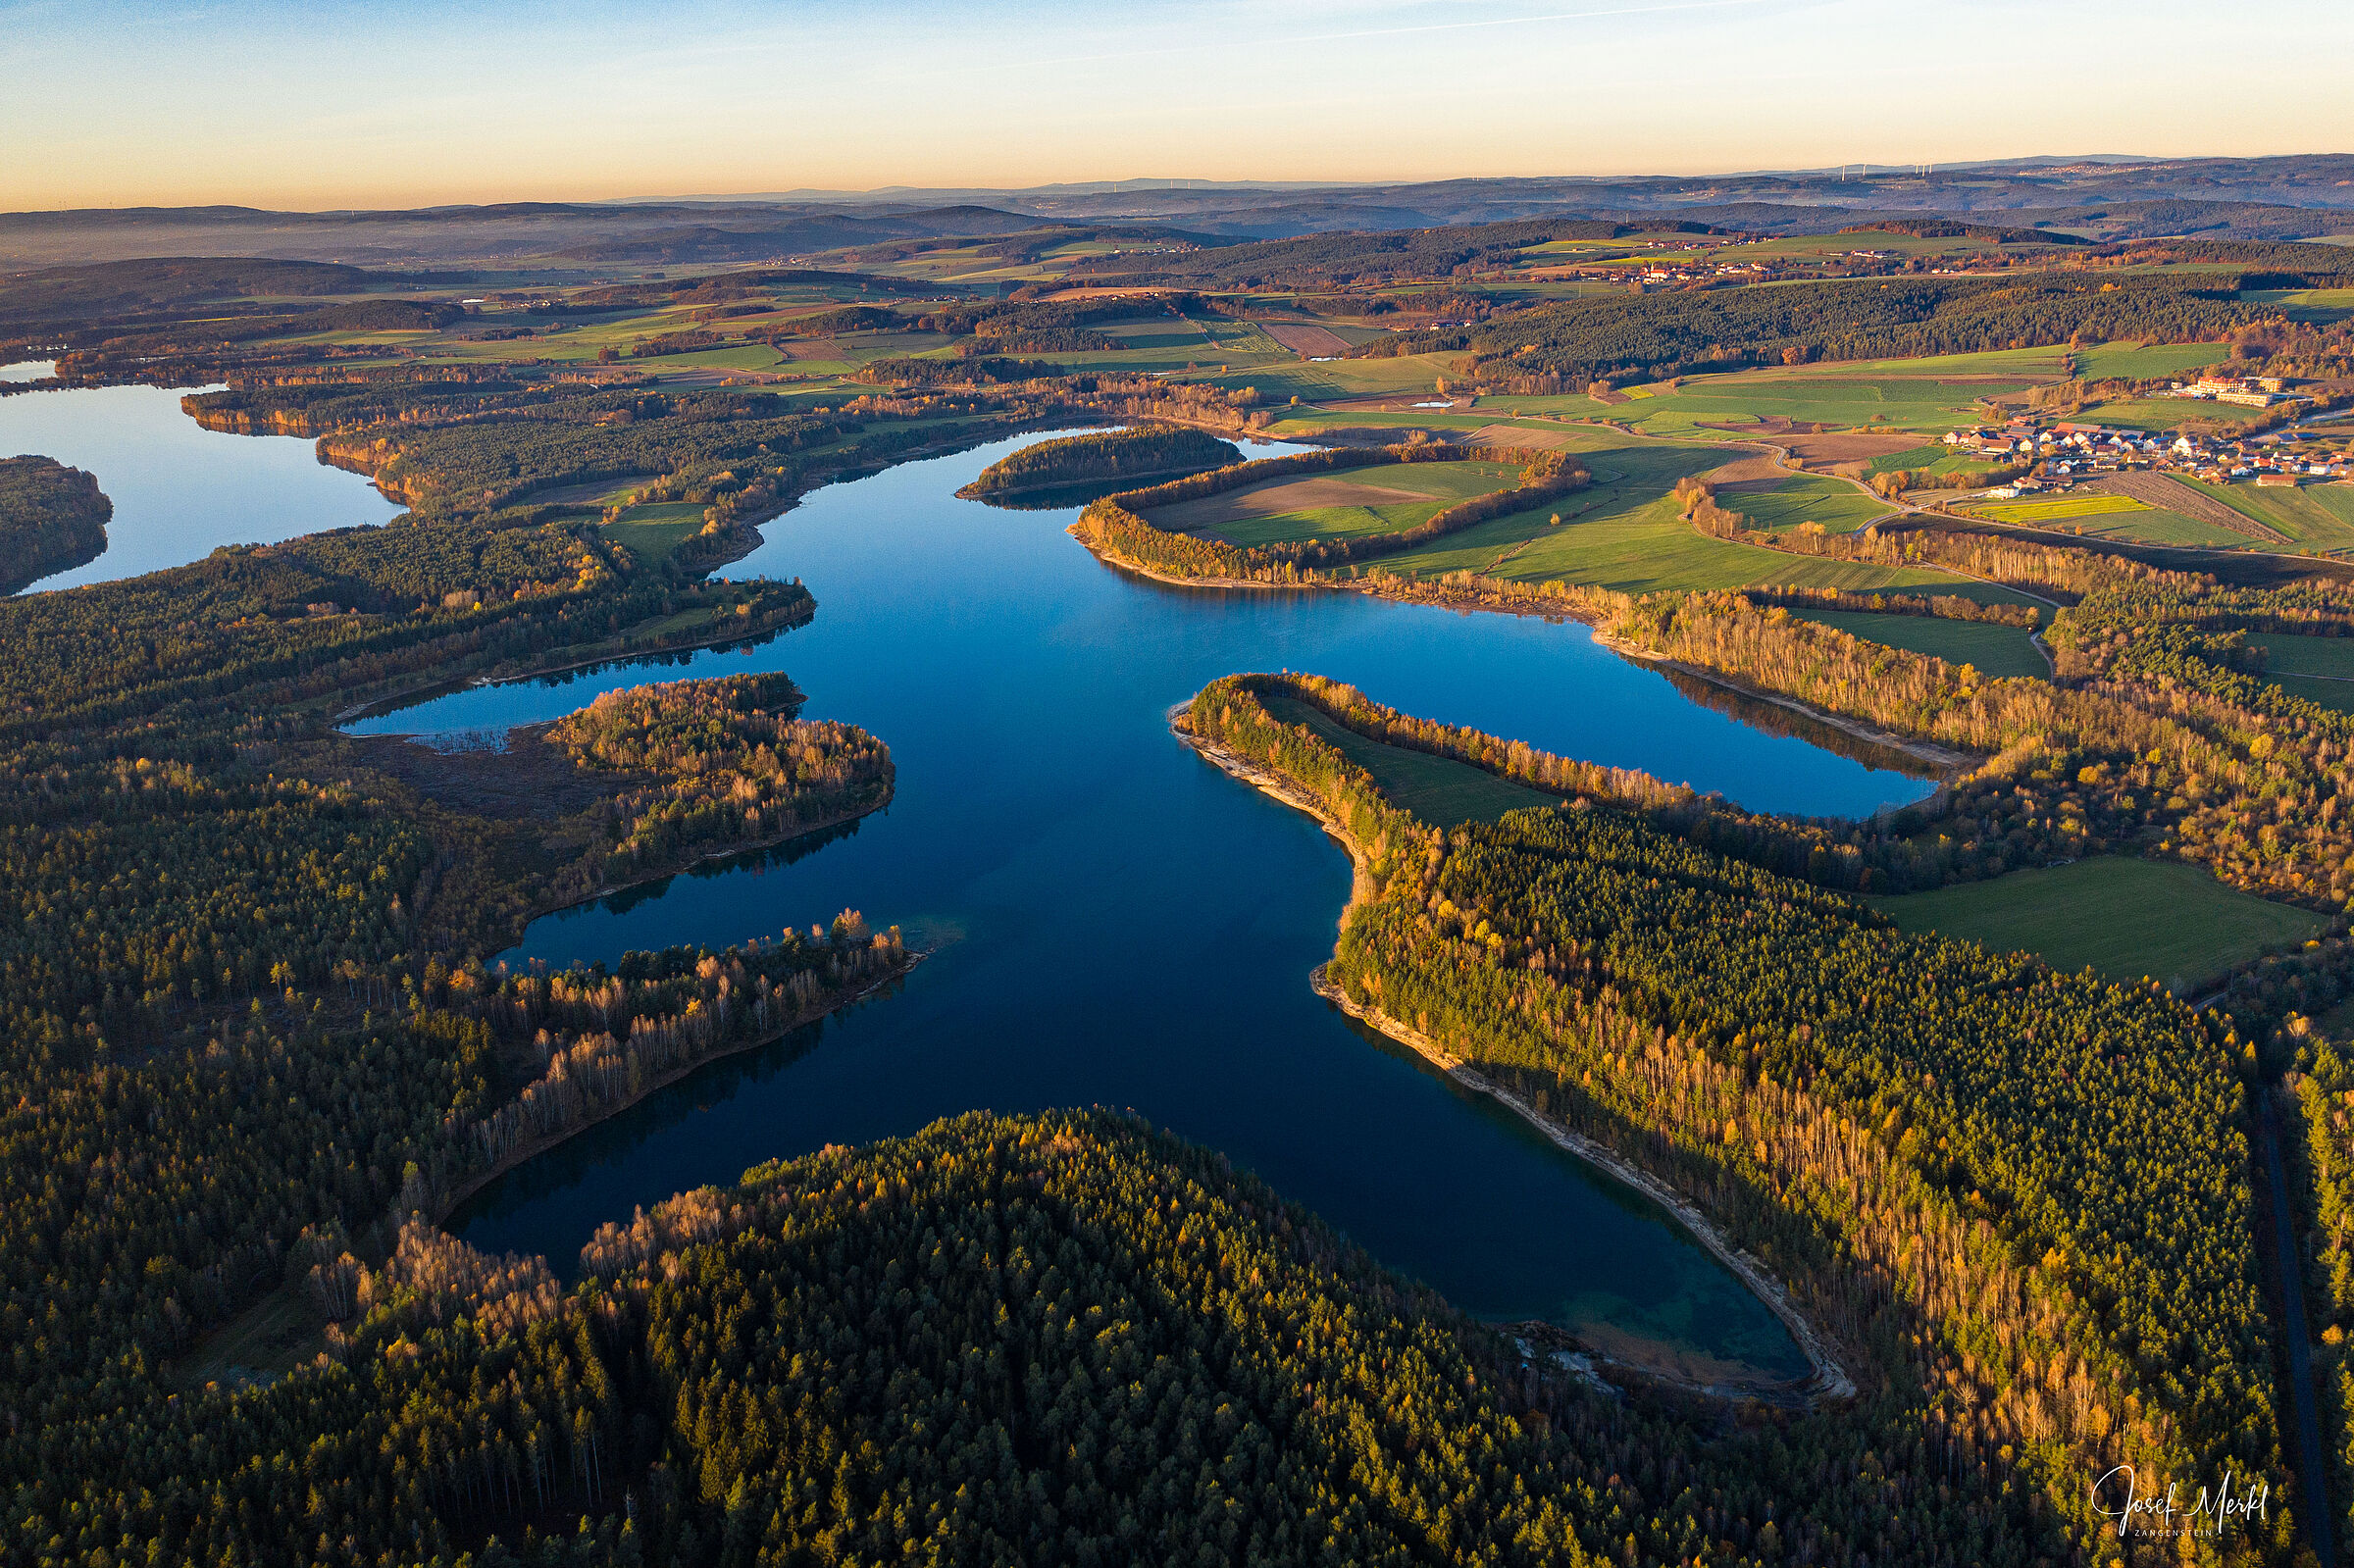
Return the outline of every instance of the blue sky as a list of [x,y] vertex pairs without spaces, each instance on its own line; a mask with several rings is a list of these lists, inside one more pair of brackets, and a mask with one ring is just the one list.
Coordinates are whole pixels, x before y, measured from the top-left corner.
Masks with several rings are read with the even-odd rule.
[[2354,4],[2292,0],[2234,6],[2204,0],[1587,0],[1092,1],[1086,4],[741,3],[690,0],[575,5],[162,4],[0,0],[0,209],[223,201],[300,208],[909,185],[997,185],[1133,177],[1364,180],[1498,175],[1693,172],[2073,153],[2354,152]]

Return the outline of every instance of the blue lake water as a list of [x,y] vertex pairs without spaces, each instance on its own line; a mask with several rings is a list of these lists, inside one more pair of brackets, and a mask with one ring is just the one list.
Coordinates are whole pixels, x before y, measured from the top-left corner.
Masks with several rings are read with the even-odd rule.
[[[0,456],[38,453],[91,473],[114,504],[106,551],[89,564],[42,579],[26,591],[40,591],[130,577],[201,559],[221,544],[273,542],[333,528],[383,523],[401,512],[363,477],[320,464],[310,438],[219,433],[199,428],[179,406],[183,391],[143,385],[31,391],[0,397]],[[31,379],[50,367],[34,362],[0,368],[0,379]]]
[[962,1110],[1119,1105],[1221,1150],[1477,1315],[1612,1327],[1783,1373],[1803,1371],[1803,1358],[1767,1310],[1648,1203],[1561,1153],[1510,1115],[1353,1024],[1308,991],[1307,972],[1329,955],[1351,878],[1346,856],[1311,821],[1217,772],[1171,736],[1166,710],[1223,673],[1289,668],[1338,677],[1398,707],[1713,789],[1759,809],[1856,815],[1926,794],[1928,783],[1742,723],[1596,645],[1583,626],[1392,604],[1345,593],[1204,592],[1141,581],[1100,565],[1064,532],[1071,512],[999,510],[953,498],[956,487],[1031,435],[820,490],[765,530],[766,543],[728,574],[803,579],[819,600],[813,623],[762,645],[457,692],[352,727],[453,742],[576,710],[601,691],[646,681],[782,668],[809,693],[808,715],[865,725],[892,745],[899,780],[894,804],[848,830],[681,876],[536,922],[510,959],[591,960],[680,942],[732,943],[855,908],[935,952],[899,989],[760,1052],[719,1062],[495,1182],[451,1222],[476,1246],[545,1253],[564,1272],[597,1224],[771,1158],[908,1132]]

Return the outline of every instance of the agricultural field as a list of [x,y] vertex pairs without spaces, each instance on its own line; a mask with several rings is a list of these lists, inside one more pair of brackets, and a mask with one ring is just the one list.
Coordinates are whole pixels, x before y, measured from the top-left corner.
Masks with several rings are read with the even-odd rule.
[[1297,357],[1255,323],[1211,318],[1201,320],[1160,316],[1103,324],[1097,329],[1129,345],[1127,350],[1028,355],[1069,365],[1074,368],[1148,373],[1180,372],[1190,368],[1242,369],[1294,362]]
[[1938,442],[1930,442],[1901,451],[1881,454],[1870,459],[1867,466],[1867,473],[1875,474],[1904,470],[1939,477],[1956,474],[1982,476],[1994,474],[1998,465],[1969,455]]
[[1393,357],[1308,362],[1276,348],[1279,361],[1258,367],[1186,378],[1189,381],[1237,388],[1250,385],[1276,399],[1296,397],[1305,404],[1321,404],[1359,398],[1432,391],[1439,380],[1459,373],[1463,355],[1448,352]]
[[2074,356],[2078,378],[2088,380],[2179,377],[2228,358],[2229,345],[2222,342],[2145,345],[2121,341],[2078,350]]
[[2241,297],[2245,299],[2271,302],[2280,307],[2282,313],[2292,320],[2320,325],[2333,324],[2354,315],[2354,289],[2330,289],[2279,290],[2246,291]]
[[1988,677],[2049,679],[2049,666],[2024,630],[1995,624],[1915,616],[1862,612],[1792,610],[1794,616],[1843,631],[1859,638],[1932,656],[1956,664],[1969,664]]
[[1771,532],[1791,529],[1807,522],[1818,523],[1827,532],[1848,533],[1892,511],[1889,505],[1843,480],[1816,474],[1795,474],[1778,481],[1771,490],[1738,490],[1719,495],[1720,504],[1748,516],[1751,528]]
[[1377,785],[1395,804],[1439,827],[1448,829],[1469,821],[1494,822],[1511,810],[1556,805],[1559,799],[1464,763],[1374,740],[1335,724],[1315,707],[1289,697],[1271,696],[1263,699],[1268,710],[1282,722],[1306,726],[1372,776]]
[[674,501],[641,504],[631,507],[612,523],[600,526],[602,536],[628,547],[634,554],[646,561],[664,559],[684,541],[698,534],[704,525],[704,505],[695,502]]
[[2248,547],[2257,542],[2248,535],[2172,510],[2155,507],[2128,496],[2093,491],[2049,498],[1974,504],[1957,508],[1960,514],[2015,526],[2054,530],[2083,536],[2155,544],[2224,549]]
[[2335,712],[2354,713],[2354,639],[2254,632],[2247,642],[2266,651],[2268,681],[2287,693]]
[[1333,539],[1396,532],[1415,526],[1456,502],[1518,484],[1523,471],[1516,466],[1492,462],[1398,463],[1323,474],[1293,476],[1154,510],[1150,521],[1168,531],[1208,534],[1245,546],[1319,538]]
[[1546,397],[1500,396],[1481,399],[1481,407],[1612,421],[1649,434],[1704,439],[1746,436],[1771,439],[1797,425],[1842,428],[1875,427],[1931,435],[1985,417],[1977,398],[2016,395],[2034,383],[2022,378],[2000,376],[1976,379],[1978,373],[1898,374],[1841,367],[1841,374],[1766,370],[1683,378],[1675,381],[1626,387],[1602,399],[1582,394]]
[[2290,695],[2301,698],[2332,712],[2354,714],[2354,681],[2293,675],[2275,675],[2268,682]]
[[2244,516],[2278,531],[2289,542],[2284,546],[2244,539],[2239,542],[2311,553],[2326,553],[2354,548],[2354,483],[2313,483],[2291,488],[2260,488],[2252,483],[2211,484],[2195,481],[2182,481]]
[[2089,404],[2078,418],[2114,429],[2126,429],[2150,431],[2173,431],[2195,424],[2224,430],[2259,419],[2259,410],[2208,400],[2160,397],[2114,400]]
[[2111,514],[2154,511],[2148,505],[2126,496],[2100,492],[2081,492],[2047,498],[2026,498],[1971,504],[1967,511],[1993,521],[2023,526],[2049,526]]
[[2101,855],[2059,867],[2016,872],[1995,880],[1868,900],[1911,933],[1936,932],[1977,941],[1994,950],[2032,950],[2064,972],[2089,967],[2121,983],[2156,978],[2178,995],[2191,996],[2231,967],[2273,949],[2303,941],[2324,929],[2323,916],[2229,888],[2199,869],[2182,863]]
[[2268,671],[2272,674],[2354,681],[2354,638],[2298,635],[2258,632],[2246,637],[2249,644],[2266,650]]
[[1696,443],[1647,443],[1583,448],[1595,482],[1546,505],[1486,522],[1410,552],[1381,558],[1382,568],[1415,577],[1470,569],[1523,582],[1562,581],[1631,592],[1713,590],[1773,583],[1840,587],[1863,591],[1901,587],[1925,588],[1987,600],[2025,602],[2008,591],[1925,568],[1890,568],[1802,556],[1704,535],[1684,521],[1669,491],[1676,479],[1721,467],[1723,453]]
[[1714,260],[1737,264],[1753,262],[1834,260],[1862,250],[1911,257],[1992,255],[2042,257],[2059,247],[2046,243],[2007,243],[1963,235],[1925,236],[1880,230],[1777,236],[1721,248],[1712,253]]

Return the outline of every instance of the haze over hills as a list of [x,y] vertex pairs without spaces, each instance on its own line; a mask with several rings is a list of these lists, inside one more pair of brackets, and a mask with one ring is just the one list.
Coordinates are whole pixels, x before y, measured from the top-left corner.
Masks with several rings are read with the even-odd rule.
[[255,255],[383,265],[459,260],[680,264],[768,261],[896,240],[1012,234],[1049,224],[1106,228],[1103,238],[1215,243],[1349,229],[1392,229],[1547,218],[1633,221],[1663,215],[1769,234],[1808,231],[1850,212],[1871,215],[2000,214],[2007,227],[2043,227],[2097,240],[2193,232],[2215,238],[2292,239],[2354,232],[2354,154],[2248,159],[2031,158],[1994,164],[1666,177],[1504,177],[1385,184],[1324,184],[1163,178],[1056,184],[1014,189],[906,187],[584,203],[525,202],[385,211],[281,212],[231,206],[78,210],[0,215],[0,267],[178,255]]

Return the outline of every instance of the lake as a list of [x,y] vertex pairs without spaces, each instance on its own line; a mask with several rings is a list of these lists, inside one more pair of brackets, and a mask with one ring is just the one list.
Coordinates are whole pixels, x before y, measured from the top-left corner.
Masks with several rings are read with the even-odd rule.
[[[40,591],[130,577],[202,559],[220,544],[274,542],[322,530],[387,521],[404,509],[381,495],[366,478],[320,464],[311,438],[222,433],[204,430],[180,410],[181,389],[132,385],[35,391],[0,396],[0,456],[38,453],[91,473],[114,504],[106,550],[94,562],[42,579],[26,591]],[[28,380],[49,372],[45,361],[0,366],[0,380]]]
[[822,489],[765,528],[765,543],[727,575],[803,579],[819,600],[813,623],[761,645],[461,690],[351,727],[447,744],[490,743],[504,727],[573,712],[602,691],[650,681],[782,668],[809,693],[807,716],[862,724],[892,745],[899,781],[893,805],[849,829],[705,868],[538,920],[508,960],[611,960],[630,948],[733,943],[856,908],[933,954],[899,988],[764,1050],[718,1062],[491,1184],[450,1223],[478,1247],[544,1253],[564,1273],[597,1224],[769,1159],[899,1134],[971,1107],[1130,1106],[1177,1134],[1212,1144],[1475,1315],[1607,1329],[1783,1376],[1804,1374],[1804,1358],[1766,1307],[1653,1206],[1313,996],[1307,972],[1329,956],[1351,877],[1347,856],[1313,822],[1219,773],[1171,735],[1166,712],[1219,674],[1291,668],[1352,681],[1377,701],[1610,764],[1643,769],[1768,810],[1856,816],[1926,794],[1928,782],[1747,723],[1596,645],[1582,625],[1395,604],[1348,593],[1207,591],[1159,584],[1102,566],[1064,532],[1073,512],[998,510],[951,492],[1032,434]]

